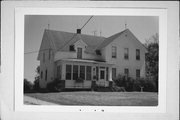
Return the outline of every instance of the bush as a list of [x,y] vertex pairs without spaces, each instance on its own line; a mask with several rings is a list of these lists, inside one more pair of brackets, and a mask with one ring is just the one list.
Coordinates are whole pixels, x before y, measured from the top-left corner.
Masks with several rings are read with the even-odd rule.
[[[134,79],[133,78],[122,75],[119,75],[114,81],[113,89],[114,87],[114,89],[118,89],[118,87],[120,87],[120,88],[124,87],[126,91],[141,91],[141,88],[143,88],[143,91],[152,92],[157,92],[158,88],[155,80],[151,78],[152,79],[148,78],[144,78]],[[120,90],[116,90],[118,91]]]
[[39,79],[37,79],[34,81],[33,90],[35,91],[39,91]]
[[51,82],[50,81],[47,85],[47,88],[49,92],[59,92],[64,90],[65,85],[65,81],[64,80],[60,80],[56,78],[56,79]]
[[32,92],[33,86],[33,84],[25,78],[24,81],[24,93],[27,93]]

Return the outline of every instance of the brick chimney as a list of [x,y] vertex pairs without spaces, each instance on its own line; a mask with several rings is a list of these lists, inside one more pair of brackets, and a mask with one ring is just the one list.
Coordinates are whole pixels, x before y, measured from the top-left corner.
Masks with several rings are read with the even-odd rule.
[[81,29],[77,29],[77,34],[81,34]]

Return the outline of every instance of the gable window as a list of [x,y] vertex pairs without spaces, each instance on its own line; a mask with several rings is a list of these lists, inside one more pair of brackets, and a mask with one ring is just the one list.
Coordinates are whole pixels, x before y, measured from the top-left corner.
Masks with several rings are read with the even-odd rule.
[[117,58],[117,47],[116,46],[112,46],[112,58]]
[[45,62],[45,53],[43,53],[43,62]]
[[91,66],[86,66],[86,80],[91,80],[91,74],[92,70],[91,72]]
[[124,59],[128,60],[129,58],[129,49],[128,48],[124,48]]
[[82,59],[82,48],[77,48],[77,57],[78,59]]
[[112,68],[112,79],[114,80],[116,77],[116,68]]
[[101,55],[101,51],[100,50],[96,50],[96,55]]
[[78,76],[78,65],[73,65],[73,80],[77,80]]
[[136,60],[140,60],[140,49],[136,49]]
[[45,81],[47,81],[47,70],[46,68],[45,75]]
[[72,66],[70,65],[66,65],[66,80],[71,80],[71,72]]
[[136,78],[140,78],[140,69],[136,69]]
[[74,45],[70,45],[69,47],[69,51],[75,51]]
[[129,70],[130,69],[126,68],[124,70],[124,74],[127,78],[129,75]]
[[80,79],[81,77],[84,81],[85,77],[85,66],[80,66]]

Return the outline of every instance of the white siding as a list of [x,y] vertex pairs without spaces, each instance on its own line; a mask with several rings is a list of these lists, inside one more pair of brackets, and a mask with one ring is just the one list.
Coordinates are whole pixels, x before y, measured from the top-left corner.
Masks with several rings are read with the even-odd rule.
[[[124,69],[127,68],[129,69],[129,74],[130,76],[135,78],[136,76],[136,69],[140,69],[141,71],[141,76],[145,76],[145,49],[141,44],[141,43],[134,39],[136,39],[133,35],[129,33],[128,32],[126,37],[125,34],[124,34],[117,38],[102,50],[106,53],[102,53],[105,55],[105,60],[109,63],[113,64],[115,65],[113,67],[117,68],[117,75],[120,74],[124,74]],[[117,48],[117,58],[112,58],[112,46],[116,46]],[[128,48],[129,50],[129,59],[127,60],[124,59],[124,48]],[[140,49],[140,60],[136,60],[136,49]]]

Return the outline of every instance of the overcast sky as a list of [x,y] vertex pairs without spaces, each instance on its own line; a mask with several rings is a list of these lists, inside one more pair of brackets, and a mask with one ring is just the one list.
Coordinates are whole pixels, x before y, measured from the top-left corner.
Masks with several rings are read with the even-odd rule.
[[[77,28],[81,28],[90,17],[91,16],[42,16],[38,15],[34,16],[34,15],[25,16],[25,41],[24,52],[27,53],[25,52],[37,51],[29,54],[25,54],[24,57],[24,78],[27,78],[28,80],[33,82],[36,74],[35,71],[36,67],[39,65],[39,61],[37,61],[37,57],[39,48],[41,43],[44,30],[48,28],[48,22],[49,24],[49,29],[70,32],[75,33]],[[127,24],[127,28],[143,43],[145,43],[145,39],[149,38],[156,33],[159,33],[159,22],[158,17],[144,17],[138,16],[140,17],[126,16],[110,16],[112,17],[104,16],[93,16],[93,17],[88,23],[82,30],[82,34],[94,35],[94,31],[96,31],[96,35],[99,36],[101,31],[101,36],[106,37],[108,37],[125,29],[125,23]]]

